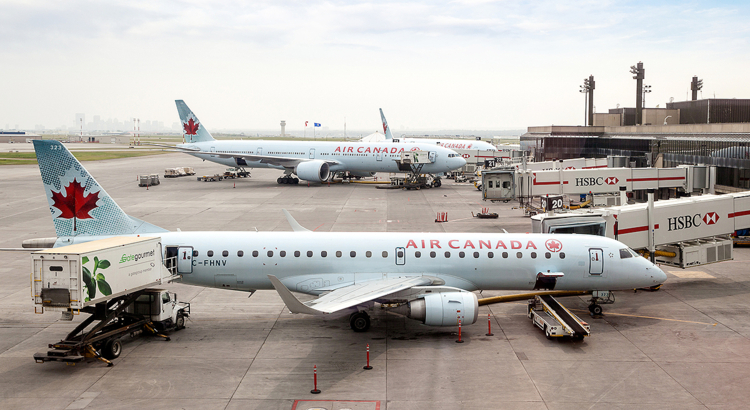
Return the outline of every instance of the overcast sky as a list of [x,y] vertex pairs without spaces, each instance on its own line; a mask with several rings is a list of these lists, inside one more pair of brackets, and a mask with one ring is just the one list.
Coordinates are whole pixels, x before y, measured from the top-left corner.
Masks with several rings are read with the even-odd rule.
[[704,80],[703,98],[750,98],[750,27],[747,1],[485,1],[481,0],[412,2],[282,1],[90,1],[0,0],[0,127],[73,126],[75,112],[122,120],[132,117],[162,121],[169,125],[178,120],[174,99],[184,99],[208,129],[276,129],[283,118],[290,130],[301,130],[306,120],[340,130],[346,120],[348,129],[373,130],[380,128],[378,108],[383,108],[392,129],[507,129],[549,124],[572,125],[584,123],[584,97],[578,90],[584,78],[593,73],[596,79],[595,104],[599,113],[617,105],[635,107],[635,83],[628,68],[642,60],[653,92],[646,97],[646,107],[684,100],[693,74]]

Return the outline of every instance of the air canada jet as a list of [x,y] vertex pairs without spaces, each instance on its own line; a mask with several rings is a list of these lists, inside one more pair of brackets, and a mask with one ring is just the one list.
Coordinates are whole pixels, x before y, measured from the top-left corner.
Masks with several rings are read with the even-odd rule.
[[416,138],[393,138],[390,128],[385,117],[382,109],[379,108],[386,141],[390,141],[411,144],[418,144],[416,143],[435,145],[450,149],[477,150],[481,150],[498,151],[497,147],[489,143],[480,140],[460,139],[438,139]]
[[413,143],[396,146],[386,143],[311,141],[232,140],[215,140],[193,112],[188,107],[183,100],[176,100],[177,109],[183,126],[185,143],[172,147],[202,159],[229,166],[246,168],[276,168],[284,171],[284,175],[277,179],[277,183],[298,183],[298,179],[315,182],[324,182],[337,172],[347,172],[352,176],[367,177],[372,176],[377,172],[404,172],[397,163],[403,151],[427,151],[430,162],[422,167],[421,172],[434,175],[450,171],[464,166],[466,162],[463,158],[450,149],[425,143]]
[[[292,232],[222,231],[198,232],[171,232],[127,215],[66,148],[59,141],[33,140],[37,158],[57,237],[50,240],[46,247],[57,247],[114,236],[160,236],[167,267],[182,275],[182,282],[193,285],[251,292],[258,289],[275,289],[291,312],[328,317],[348,316],[352,330],[365,331],[371,326],[368,311],[377,303],[397,304],[396,312],[431,326],[455,326],[460,315],[465,324],[475,323],[478,312],[477,290],[619,290],[655,286],[667,280],[664,272],[620,242],[601,236],[491,233],[353,232],[312,232],[301,226],[284,210]],[[44,247],[41,238],[24,242],[24,247]],[[312,301],[301,302],[293,292],[317,296]]]

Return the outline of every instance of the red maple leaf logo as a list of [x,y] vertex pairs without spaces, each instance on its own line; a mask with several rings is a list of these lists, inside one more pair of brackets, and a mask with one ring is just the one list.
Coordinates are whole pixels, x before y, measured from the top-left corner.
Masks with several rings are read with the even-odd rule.
[[197,122],[195,122],[192,118],[190,118],[187,123],[182,124],[186,134],[191,135],[196,135],[197,132],[200,124]]
[[[72,183],[61,189],[59,193],[52,191],[53,206],[61,211],[61,215],[57,218],[69,219],[73,218],[82,219],[94,219],[89,213],[98,206],[96,204],[99,199],[99,192],[89,194],[84,196],[85,188],[75,178]],[[61,195],[64,188],[65,196]]]
[[384,133],[387,133],[387,126],[385,122],[384,121],[383,126]]
[[546,248],[552,252],[558,252],[562,250],[562,243],[559,241],[555,239],[550,239],[545,242],[545,244]]

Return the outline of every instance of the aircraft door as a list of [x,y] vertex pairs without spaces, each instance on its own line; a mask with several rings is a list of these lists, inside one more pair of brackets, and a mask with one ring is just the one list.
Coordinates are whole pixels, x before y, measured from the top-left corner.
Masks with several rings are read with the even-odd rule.
[[593,248],[589,250],[590,258],[590,269],[589,271],[590,275],[602,275],[604,267],[604,263],[603,250],[601,249]]
[[263,151],[262,147],[258,147],[257,150],[257,155],[263,155]]
[[311,148],[309,154],[309,159],[314,159],[315,157],[315,149],[313,148]]
[[192,273],[193,269],[193,263],[192,265],[193,257],[193,247],[184,247],[182,246],[178,248],[177,263],[177,273],[182,274],[188,274]]
[[396,265],[404,265],[405,263],[405,248],[401,247],[397,247],[395,251],[396,261]]
[[383,156],[382,152],[378,151],[376,155],[376,160],[378,161],[382,161],[383,157]]
[[[210,146],[210,152],[214,153],[216,152],[216,148],[212,146],[211,148]],[[211,155],[211,157],[216,157],[215,155]]]
[[428,156],[430,163],[435,163],[437,158],[437,152],[433,151],[429,151]]

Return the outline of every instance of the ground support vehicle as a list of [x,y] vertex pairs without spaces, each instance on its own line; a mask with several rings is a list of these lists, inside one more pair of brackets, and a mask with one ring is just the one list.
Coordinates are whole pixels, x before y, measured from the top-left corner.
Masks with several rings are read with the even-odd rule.
[[206,182],[221,181],[224,177],[220,174],[216,174],[212,176],[205,176],[207,175],[197,177],[197,180]]
[[145,174],[143,175],[139,175],[138,178],[139,186],[142,187],[146,187],[150,186],[159,185],[160,184],[159,175],[157,174]]
[[581,340],[585,337],[590,335],[590,326],[571,312],[550,295],[542,295],[528,301],[528,316],[533,322],[533,324],[537,326],[545,332],[545,336],[549,339],[556,337],[570,337]]
[[178,302],[175,294],[162,289],[144,289],[91,306],[86,307],[81,311],[90,315],[61,341],[49,345],[50,351],[34,354],[34,358],[37,363],[52,361],[59,361],[71,364],[77,363],[89,358],[95,358],[113,366],[112,361],[120,356],[122,349],[122,339],[128,337],[132,338],[148,334],[170,340],[163,332],[183,329],[190,314],[190,303]]
[[[179,303],[175,295],[155,287],[178,278],[173,271],[165,267],[162,257],[161,237],[112,237],[99,240],[62,247],[48,249],[32,253],[31,291],[36,313],[62,312],[62,319],[69,320],[82,312],[91,315],[63,340],[49,346],[52,350],[34,355],[36,362],[59,361],[74,363],[89,357],[95,357],[106,361],[118,357],[122,346],[119,339],[127,335],[133,336],[146,332],[155,333],[184,327],[184,322],[190,311],[189,304]],[[169,266],[175,266],[174,261],[170,261]]]

